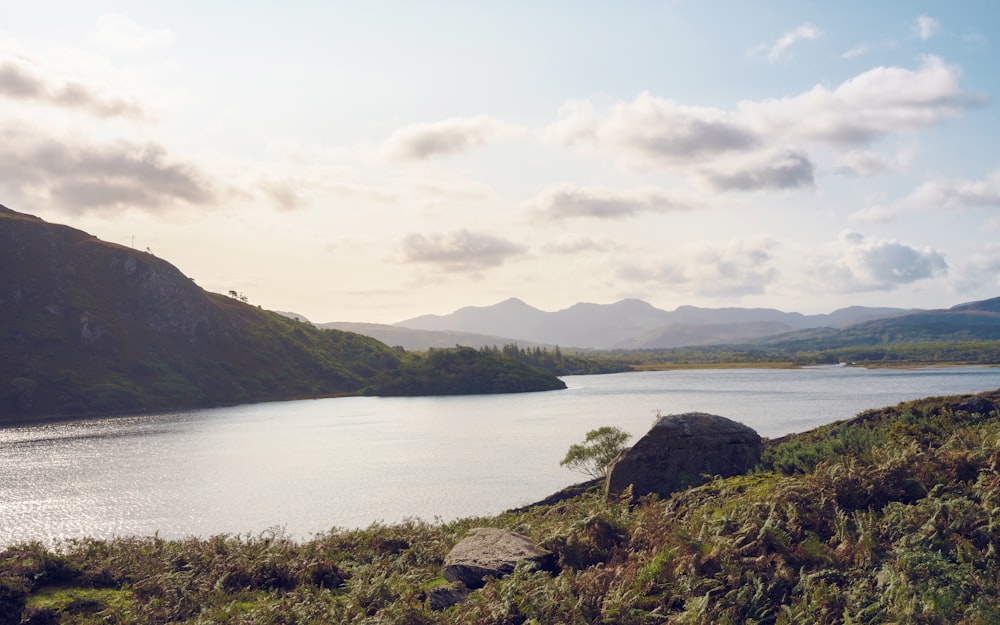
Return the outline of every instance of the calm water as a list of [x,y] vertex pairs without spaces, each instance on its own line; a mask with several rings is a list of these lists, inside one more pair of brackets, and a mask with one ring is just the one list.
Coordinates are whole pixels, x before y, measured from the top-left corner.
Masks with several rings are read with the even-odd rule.
[[600,425],[616,425],[639,437],[648,429],[657,411],[668,414],[697,410],[724,415],[752,426],[763,436],[774,437],[852,416],[860,411],[932,395],[978,392],[1000,387],[1000,368],[948,368],[902,371],[823,367],[797,370],[715,370],[655,372],[566,377],[569,390],[519,395],[416,398],[344,398],[263,404],[217,409],[56,423],[33,427],[0,429],[0,545],[31,539],[50,541],[66,537],[159,534],[164,537],[254,532],[277,527],[300,539],[334,527],[363,527],[377,521],[392,523],[412,516],[429,520],[491,514],[534,501],[580,479],[557,464],[569,446]]

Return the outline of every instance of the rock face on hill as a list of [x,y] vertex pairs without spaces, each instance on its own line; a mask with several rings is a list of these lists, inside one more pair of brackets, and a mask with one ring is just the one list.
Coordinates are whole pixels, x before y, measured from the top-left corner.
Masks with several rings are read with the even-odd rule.
[[712,475],[730,476],[744,473],[756,466],[760,459],[762,451],[762,439],[752,428],[723,417],[704,413],[694,412],[661,417],[644,437],[618,457],[608,470],[606,493],[609,498],[620,497],[631,484],[633,497],[655,493],[663,497],[685,488],[703,483]]

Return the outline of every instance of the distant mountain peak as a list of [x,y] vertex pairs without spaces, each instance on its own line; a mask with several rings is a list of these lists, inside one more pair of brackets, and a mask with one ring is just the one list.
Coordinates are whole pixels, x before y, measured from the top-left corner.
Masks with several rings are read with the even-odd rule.
[[510,297],[493,306],[500,307],[514,307],[530,309],[535,310],[540,310],[528,304],[521,299],[516,297]]

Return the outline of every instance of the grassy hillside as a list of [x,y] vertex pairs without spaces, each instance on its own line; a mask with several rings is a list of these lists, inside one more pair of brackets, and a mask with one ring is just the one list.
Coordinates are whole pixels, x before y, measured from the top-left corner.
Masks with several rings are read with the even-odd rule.
[[974,341],[1000,341],[1000,297],[988,300],[962,304],[946,310],[924,311],[861,323],[838,331],[827,329],[809,330],[770,338],[757,342],[762,346],[793,351],[826,350],[849,347],[936,343],[958,343]]
[[[418,522],[328,533],[300,543],[274,534],[170,541],[157,538],[76,541],[56,551],[31,543],[0,551],[0,611],[12,623],[394,623],[404,624],[651,623],[910,623],[975,625],[1000,622],[1000,411],[1000,390],[982,395],[926,399],[861,414],[857,418],[767,443],[763,464],[754,474],[718,480],[663,500],[648,498],[631,507],[588,492],[557,504],[445,524]],[[439,613],[430,611],[425,593],[439,583],[444,554],[473,526],[505,527],[525,534],[557,554],[557,573],[519,570],[470,594],[468,601]]]
[[[379,394],[379,384],[391,384],[396,372],[412,363],[413,357],[360,334],[320,329],[247,304],[234,297],[206,292],[168,262],[153,255],[102,241],[79,230],[57,225],[0,207],[0,421],[58,415],[102,414],[368,392]],[[491,392],[558,389],[563,384],[551,375],[514,361],[490,362],[494,370],[518,377],[517,387],[495,383]],[[460,377],[451,392],[477,392]],[[437,393],[437,387],[413,388],[413,394]]]

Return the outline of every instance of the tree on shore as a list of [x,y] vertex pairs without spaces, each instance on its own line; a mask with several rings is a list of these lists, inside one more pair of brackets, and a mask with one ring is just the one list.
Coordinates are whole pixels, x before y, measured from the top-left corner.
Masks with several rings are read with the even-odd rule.
[[632,435],[617,427],[609,426],[604,426],[587,433],[584,442],[572,445],[560,465],[595,479],[599,479],[605,477],[609,466],[626,447],[626,443]]

